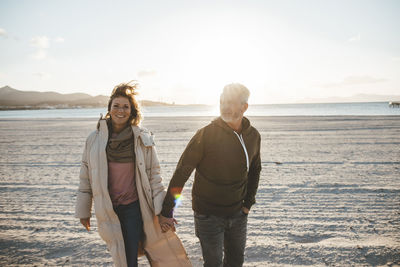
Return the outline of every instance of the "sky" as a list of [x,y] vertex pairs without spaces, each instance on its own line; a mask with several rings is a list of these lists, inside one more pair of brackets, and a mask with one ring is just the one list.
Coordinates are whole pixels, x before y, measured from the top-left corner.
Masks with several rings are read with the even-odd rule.
[[101,1],[45,0],[29,1],[0,0],[0,87],[7,85],[19,90],[30,91],[55,91],[61,93],[83,92],[92,95],[109,95],[116,84],[136,80],[140,83],[139,98],[181,104],[217,104],[224,85],[234,82],[242,83],[251,90],[249,104],[280,103],[289,103],[311,98],[346,97],[358,94],[400,95],[400,0],[322,0],[200,1]]

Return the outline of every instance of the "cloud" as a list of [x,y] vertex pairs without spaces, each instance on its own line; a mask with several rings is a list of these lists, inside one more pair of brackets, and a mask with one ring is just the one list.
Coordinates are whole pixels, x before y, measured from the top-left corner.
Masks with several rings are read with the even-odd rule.
[[47,50],[50,46],[50,38],[49,38],[46,36],[36,36],[32,38],[30,42],[32,46],[36,47],[38,49],[32,56],[33,59],[40,60],[45,59],[47,56]]
[[2,28],[0,28],[0,36],[4,36],[2,37],[7,38],[8,36],[7,32]]
[[157,75],[157,71],[153,70],[142,70],[137,73],[137,74],[139,78],[144,78],[153,77]]
[[20,41],[20,38],[17,36],[15,36],[9,33],[4,29],[2,28],[0,28],[0,37],[6,38],[10,38],[12,40],[16,41]]
[[358,85],[362,85],[379,83],[388,81],[386,80],[388,79],[381,78],[377,78],[367,75],[363,75],[359,76],[349,76],[344,78],[343,81],[330,83],[322,84],[321,86],[325,88],[334,88],[347,86]]
[[50,39],[46,36],[36,36],[31,39],[31,45],[40,49],[45,49],[49,48],[50,43]]
[[44,49],[41,49],[37,50],[33,55],[32,53],[32,58],[33,58],[37,60],[41,60],[46,58],[47,56],[47,51]]
[[393,61],[397,62],[400,61],[400,57],[393,57],[392,60]]
[[65,39],[61,37],[58,37],[53,40],[55,43],[62,43],[66,40]]
[[347,41],[352,42],[359,42],[361,39],[361,35],[359,32],[358,34],[348,39],[350,40]]
[[51,75],[49,73],[41,72],[35,72],[37,73],[33,73],[33,75],[39,77],[41,79],[45,79],[50,77]]

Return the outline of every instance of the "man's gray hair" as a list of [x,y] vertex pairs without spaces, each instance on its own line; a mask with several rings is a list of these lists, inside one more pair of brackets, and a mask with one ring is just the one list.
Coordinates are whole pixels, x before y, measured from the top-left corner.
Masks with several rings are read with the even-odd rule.
[[228,97],[238,97],[243,104],[246,103],[248,103],[248,99],[250,95],[250,91],[243,85],[239,83],[233,83],[226,85],[223,89],[223,93],[221,94],[221,98],[225,96]]

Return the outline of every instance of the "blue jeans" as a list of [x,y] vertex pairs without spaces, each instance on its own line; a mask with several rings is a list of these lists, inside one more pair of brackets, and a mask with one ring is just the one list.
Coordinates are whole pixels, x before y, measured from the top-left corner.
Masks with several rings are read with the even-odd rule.
[[143,235],[143,225],[139,203],[139,201],[136,201],[126,205],[120,205],[114,208],[115,211],[119,219],[121,224],[121,228],[124,240],[126,257],[127,261],[128,267],[135,267],[138,265],[137,260],[138,246],[141,239]]
[[[244,261],[244,253],[246,241],[247,227],[247,215],[240,211],[231,216],[222,217],[211,215],[204,215],[195,212],[194,217],[196,236],[200,239],[204,263],[204,267],[227,267],[242,266]],[[224,253],[224,258],[222,259]]]

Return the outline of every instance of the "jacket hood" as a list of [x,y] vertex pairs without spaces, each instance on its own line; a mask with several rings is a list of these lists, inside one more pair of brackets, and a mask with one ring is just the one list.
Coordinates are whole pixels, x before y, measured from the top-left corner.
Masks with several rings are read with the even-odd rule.
[[99,130],[100,130],[100,123],[103,119],[106,123],[106,120],[102,113],[100,113],[100,117],[98,121],[96,129]]
[[[221,117],[217,117],[212,121],[212,125],[213,124],[217,125],[225,130],[230,132],[234,130],[233,129],[229,127],[229,126]],[[249,120],[245,117],[243,117],[242,122],[242,133],[244,133],[248,131],[250,129],[251,125]]]

